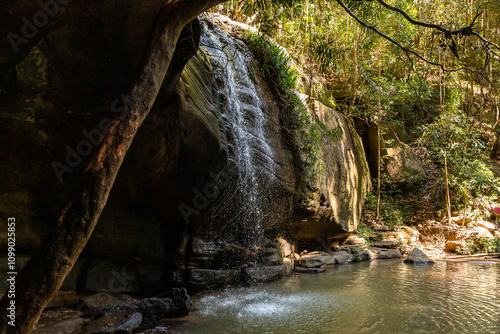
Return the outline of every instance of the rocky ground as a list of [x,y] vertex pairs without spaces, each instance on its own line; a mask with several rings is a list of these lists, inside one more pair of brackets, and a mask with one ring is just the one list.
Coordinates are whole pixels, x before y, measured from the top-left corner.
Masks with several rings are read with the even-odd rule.
[[420,226],[419,230],[421,234],[420,238],[426,249],[431,252],[433,257],[438,258],[444,258],[458,254],[462,254],[466,255],[468,244],[475,242],[488,240],[492,241],[500,237],[500,232],[499,225],[493,222],[479,219],[475,220],[468,218],[454,217],[451,222],[444,220],[431,220]]
[[59,293],[51,302],[42,316],[34,332],[36,334],[70,334],[127,333],[173,333],[162,324],[169,318],[186,316],[193,308],[190,298],[185,289],[179,289],[173,289],[166,293],[151,298],[137,299],[127,295],[102,293],[89,296],[80,296],[71,292]]

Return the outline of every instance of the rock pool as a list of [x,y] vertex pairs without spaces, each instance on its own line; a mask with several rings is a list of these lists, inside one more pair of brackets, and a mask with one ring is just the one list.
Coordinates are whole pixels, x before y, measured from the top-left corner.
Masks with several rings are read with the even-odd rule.
[[193,298],[198,310],[187,317],[172,323],[172,328],[181,333],[374,333],[500,333],[500,266],[495,264],[439,262],[432,266],[417,266],[405,264],[398,260],[387,260],[337,266],[319,274],[295,274],[283,280],[257,287],[230,289]]

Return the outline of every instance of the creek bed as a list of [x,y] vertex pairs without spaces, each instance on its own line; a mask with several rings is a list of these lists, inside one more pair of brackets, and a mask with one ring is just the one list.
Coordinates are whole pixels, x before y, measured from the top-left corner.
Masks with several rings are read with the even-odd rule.
[[319,274],[296,274],[276,282],[256,287],[231,289],[194,298],[194,303],[198,310],[187,317],[171,324],[173,329],[181,333],[379,333],[500,333],[500,265],[495,264],[439,262],[432,266],[417,266],[404,264],[399,260],[384,260],[337,266]]

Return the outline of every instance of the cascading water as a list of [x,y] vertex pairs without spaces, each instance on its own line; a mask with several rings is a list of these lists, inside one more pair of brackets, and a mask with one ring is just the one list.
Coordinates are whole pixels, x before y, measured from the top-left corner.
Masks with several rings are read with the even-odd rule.
[[214,202],[210,215],[211,220],[224,219],[227,226],[231,226],[231,233],[238,229],[240,239],[248,244],[257,244],[262,238],[265,217],[263,207],[269,200],[272,193],[269,189],[274,178],[275,165],[273,148],[268,143],[266,132],[267,115],[264,111],[258,89],[252,80],[255,74],[251,73],[251,69],[254,65],[252,55],[242,42],[230,37],[217,26],[209,21],[203,21],[203,30],[200,49],[210,57],[215,74],[217,85],[215,93],[219,101],[220,116],[219,122],[229,153],[229,168],[237,169],[237,176],[230,187]]

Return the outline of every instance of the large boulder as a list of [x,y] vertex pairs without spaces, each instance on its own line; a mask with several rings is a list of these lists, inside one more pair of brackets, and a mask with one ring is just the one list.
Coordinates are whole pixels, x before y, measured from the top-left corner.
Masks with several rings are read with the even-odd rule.
[[284,265],[276,265],[272,266],[268,266],[248,267],[243,270],[248,276],[248,280],[252,283],[261,283],[270,282],[278,279],[284,276],[286,269]]
[[418,248],[414,248],[412,251],[404,261],[406,263],[414,264],[418,265],[423,264],[434,264],[435,262],[430,258],[421,250]]
[[[341,135],[334,139],[323,132],[320,156],[325,170],[319,174],[316,181],[311,183],[304,191],[300,205],[297,209],[297,218],[294,222],[296,237],[303,239],[312,239],[318,237],[330,237],[343,232],[353,232],[358,226],[365,195],[371,188],[371,178],[362,142],[350,121],[336,111],[314,100],[314,107],[309,110],[313,117],[317,117],[327,128],[333,131],[341,131]],[[300,95],[304,101],[308,99],[306,95]]]
[[303,255],[299,258],[295,267],[295,270],[301,272],[316,273],[325,271],[328,264],[335,264],[335,260],[329,253],[318,251],[314,251],[316,252],[307,253]]
[[[353,258],[351,254],[350,253],[346,251],[340,250],[341,251],[337,251],[331,252],[329,253],[333,260],[335,260],[335,264],[347,264],[351,262],[352,262]],[[330,259],[330,262],[326,264],[332,264]]]
[[385,171],[393,181],[401,183],[410,181],[411,180],[422,179],[426,177],[426,173],[423,162],[416,154],[412,152],[410,148],[396,140],[394,142],[383,150],[384,156],[384,167]]

